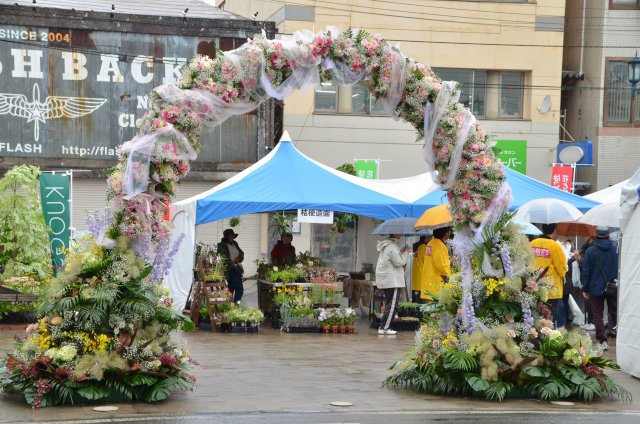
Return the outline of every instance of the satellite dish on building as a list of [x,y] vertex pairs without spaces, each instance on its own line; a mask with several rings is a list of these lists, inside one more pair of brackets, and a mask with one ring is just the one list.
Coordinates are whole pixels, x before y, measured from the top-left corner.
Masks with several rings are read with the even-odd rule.
[[583,149],[578,146],[569,146],[560,151],[559,156],[560,161],[565,164],[572,164],[579,163],[583,157],[584,153]]
[[550,95],[546,95],[543,100],[541,106],[537,107],[537,109],[540,113],[544,114],[548,113],[551,107],[552,103],[551,97]]

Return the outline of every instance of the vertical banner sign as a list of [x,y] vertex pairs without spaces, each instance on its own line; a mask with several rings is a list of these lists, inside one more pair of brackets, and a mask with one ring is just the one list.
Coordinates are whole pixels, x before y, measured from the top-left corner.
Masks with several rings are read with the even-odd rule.
[[377,161],[356,160],[356,176],[367,179],[377,179]]
[[40,175],[40,187],[42,207],[45,223],[49,228],[49,236],[53,267],[59,267],[64,266],[65,256],[64,250],[68,248],[70,236],[70,210],[69,206],[70,182],[68,175],[44,173]]
[[564,191],[570,192],[571,194],[573,187],[573,168],[570,166],[563,166],[553,166],[551,184],[552,186]]
[[497,154],[497,158],[501,161],[503,165],[516,171],[526,176],[527,150],[527,140],[496,140],[496,146],[501,152]]

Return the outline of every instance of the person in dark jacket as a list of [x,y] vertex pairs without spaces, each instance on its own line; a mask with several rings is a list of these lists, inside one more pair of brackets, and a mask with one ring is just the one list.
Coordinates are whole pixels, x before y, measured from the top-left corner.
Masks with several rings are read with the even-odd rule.
[[591,301],[594,322],[596,329],[596,339],[601,343],[607,343],[607,335],[603,320],[604,301],[606,300],[613,326],[617,325],[617,299],[613,296],[606,296],[605,292],[606,282],[612,282],[618,278],[618,255],[617,248],[613,242],[609,239],[609,229],[606,227],[598,227],[596,230],[596,239],[593,244],[586,252],[584,256],[582,272],[583,280],[583,296]]
[[294,265],[296,260],[296,256],[295,247],[291,243],[293,238],[291,233],[286,232],[281,235],[281,240],[279,240],[273,248],[271,252],[271,258],[274,265],[284,266],[285,265]]
[[233,301],[237,302],[241,300],[243,293],[243,288],[242,277],[244,270],[241,264],[244,259],[244,253],[234,239],[239,235],[231,229],[226,229],[223,233],[223,237],[217,248],[217,253],[223,258],[225,267],[225,274],[227,281],[229,291],[233,293]]

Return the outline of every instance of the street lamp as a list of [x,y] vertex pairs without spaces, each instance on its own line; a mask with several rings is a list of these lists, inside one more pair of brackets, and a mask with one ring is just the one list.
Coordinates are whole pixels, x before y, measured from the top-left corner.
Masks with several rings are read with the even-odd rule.
[[629,81],[632,85],[632,101],[635,97],[636,90],[636,86],[640,81],[640,59],[638,56],[637,50],[634,58],[626,62],[628,65],[628,69]]

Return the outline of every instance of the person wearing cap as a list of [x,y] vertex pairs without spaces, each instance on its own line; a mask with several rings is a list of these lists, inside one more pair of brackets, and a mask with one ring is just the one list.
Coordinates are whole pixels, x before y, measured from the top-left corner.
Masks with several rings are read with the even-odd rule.
[[609,236],[610,232],[608,227],[596,227],[596,239],[584,255],[582,271],[583,281],[583,295],[586,299],[590,299],[592,309],[597,341],[604,344],[607,350],[607,334],[603,320],[604,303],[607,302],[612,329],[617,325],[617,301],[616,296],[607,296],[605,292],[607,282],[614,282],[618,277],[618,253],[615,245]]
[[420,294],[421,299],[426,300],[434,300],[429,294],[436,295],[441,291],[445,282],[451,274],[451,269],[449,251],[446,242],[451,236],[452,232],[451,227],[433,229],[433,237],[428,243],[425,249],[425,256],[424,260]]
[[233,301],[236,302],[240,301],[243,295],[243,289],[242,276],[244,272],[242,265],[244,258],[244,253],[235,240],[238,235],[231,229],[226,229],[223,233],[223,239],[218,243],[217,252],[224,260],[225,272],[229,291],[233,293]]
[[564,278],[568,268],[567,260],[560,244],[553,239],[556,234],[556,224],[542,224],[542,229],[543,235],[531,242],[536,267],[540,269],[547,269],[545,276],[550,278],[553,283],[553,287],[549,291],[548,295],[549,303],[552,309],[554,324],[557,329],[566,325],[566,316],[563,298],[563,292]]
[[295,264],[296,256],[295,247],[291,243],[293,238],[291,233],[287,232],[283,232],[281,236],[281,240],[278,241],[271,251],[271,255],[272,263],[279,266],[291,265]]

